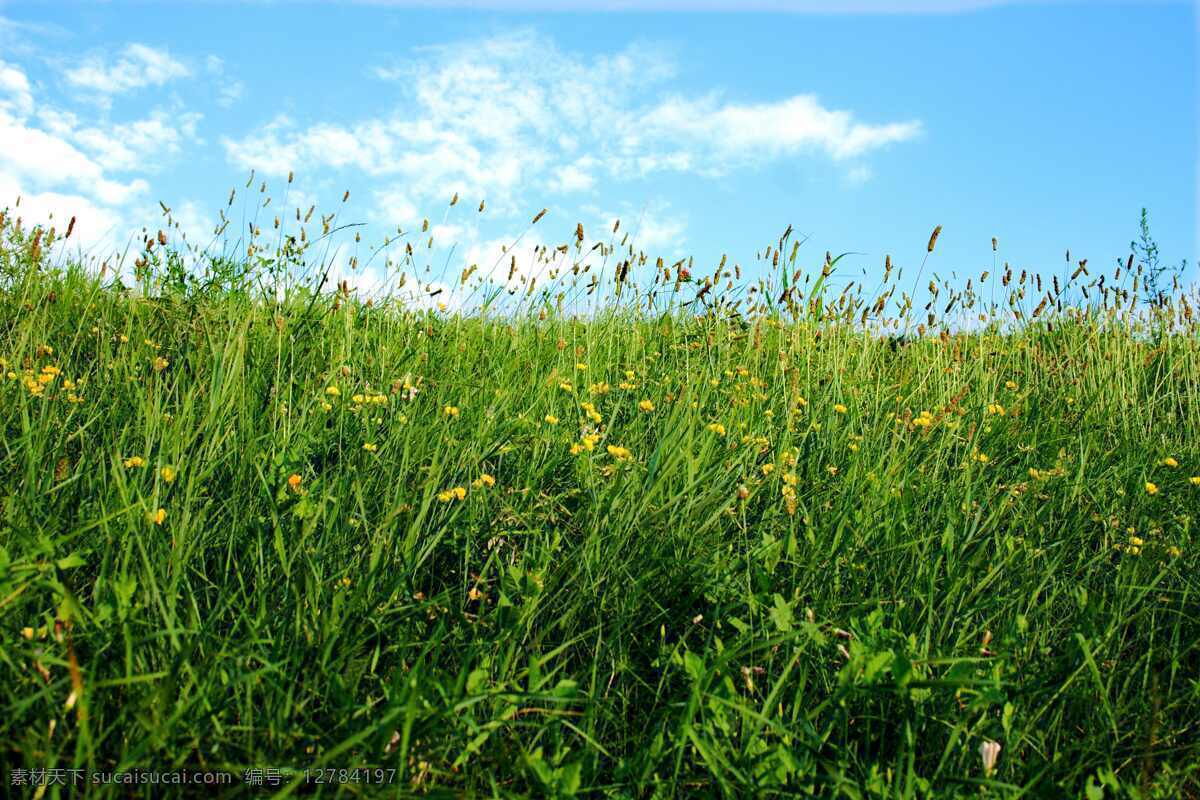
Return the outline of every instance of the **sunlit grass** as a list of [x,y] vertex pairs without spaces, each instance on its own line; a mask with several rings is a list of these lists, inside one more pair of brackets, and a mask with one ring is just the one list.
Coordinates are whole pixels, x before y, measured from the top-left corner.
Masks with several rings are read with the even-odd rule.
[[[10,214],[0,255],[0,420],[0,762],[20,768],[128,769],[373,766],[395,769],[394,791],[550,796],[1013,795],[1181,796],[1196,792],[1200,710],[1196,513],[1200,508],[1200,345],[1182,290],[1149,311],[1130,290],[1096,287],[1066,303],[1068,287],[999,267],[1005,301],[982,304],[980,283],[953,292],[975,325],[944,326],[951,290],[932,287],[934,319],[893,287],[861,298],[820,288],[837,275],[831,256],[806,279],[786,236],[759,257],[773,276],[745,289],[725,264],[705,282],[698,267],[613,252],[594,313],[571,317],[594,272],[582,230],[568,240],[552,289],[468,273],[455,285],[460,306],[443,310],[314,289],[324,267],[283,232],[260,252],[186,267],[165,232],[139,253],[134,292],[95,271],[47,261],[53,237],[16,228]],[[502,295],[525,300],[481,310]]]

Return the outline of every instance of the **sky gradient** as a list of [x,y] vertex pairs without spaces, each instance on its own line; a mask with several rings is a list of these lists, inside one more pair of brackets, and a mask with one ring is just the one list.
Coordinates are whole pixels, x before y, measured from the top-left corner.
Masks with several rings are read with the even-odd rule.
[[[551,210],[521,245],[567,242],[579,221],[597,235],[617,217],[647,253],[714,265],[722,254],[746,266],[789,225],[810,238],[801,251],[807,265],[819,265],[825,251],[850,251],[844,276],[879,275],[885,255],[915,270],[933,226],[944,225],[930,272],[967,277],[993,265],[992,236],[1001,242],[997,258],[1029,271],[1061,272],[1066,250],[1097,265],[1125,257],[1144,205],[1165,260],[1194,262],[1197,250],[1196,18],[1189,3],[856,2],[853,13],[831,13],[833,2],[762,0],[759,13],[683,12],[730,4],[660,1],[656,12],[604,12],[630,4],[595,2],[572,13],[544,14],[542,4],[480,1],[454,9],[435,3],[294,4],[0,3],[0,208],[21,196],[24,215],[79,216],[81,239],[106,248],[159,221],[158,200],[173,208],[195,241],[212,229],[233,185],[241,191],[252,168],[280,205],[334,209],[350,189],[342,220],[368,222],[364,240],[430,221],[455,271],[474,261],[486,267],[543,206]],[[387,284],[377,265],[345,275],[367,291]]]

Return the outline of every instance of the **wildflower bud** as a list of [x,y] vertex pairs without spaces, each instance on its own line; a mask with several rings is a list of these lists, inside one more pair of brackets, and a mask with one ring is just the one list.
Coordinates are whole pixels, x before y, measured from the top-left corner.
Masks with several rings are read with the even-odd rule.
[[990,776],[995,769],[995,765],[1001,750],[1001,745],[995,741],[986,740],[980,745],[979,750],[984,770],[986,775]]

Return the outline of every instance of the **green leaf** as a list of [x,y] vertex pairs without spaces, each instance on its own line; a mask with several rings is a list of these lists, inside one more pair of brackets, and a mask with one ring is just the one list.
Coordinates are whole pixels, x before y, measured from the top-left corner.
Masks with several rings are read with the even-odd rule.
[[773,594],[774,605],[770,612],[770,616],[775,625],[780,632],[786,633],[791,631],[794,618],[793,612],[791,607],[779,593]]
[[86,560],[76,552],[74,552],[69,555],[56,561],[56,565],[59,569],[66,570],[80,567],[86,565]]

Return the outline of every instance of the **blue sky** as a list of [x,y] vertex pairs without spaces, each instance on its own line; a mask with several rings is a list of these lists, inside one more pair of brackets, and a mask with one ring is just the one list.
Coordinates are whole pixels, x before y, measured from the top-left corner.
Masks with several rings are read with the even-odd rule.
[[[578,221],[597,236],[616,217],[651,256],[692,256],[709,272],[723,253],[745,266],[789,224],[811,237],[801,253],[818,266],[826,250],[851,252],[844,275],[879,274],[885,254],[914,271],[934,225],[945,226],[930,271],[967,277],[992,266],[991,236],[1000,238],[1000,258],[1029,271],[1061,272],[1066,250],[1097,265],[1125,256],[1143,205],[1166,259],[1194,261],[1197,250],[1196,20],[1191,3],[924,2],[761,0],[755,13],[727,13],[725,0],[691,3],[660,0],[654,12],[603,11],[601,2],[567,13],[548,13],[537,4],[481,0],[471,7],[445,8],[437,4],[0,3],[0,207],[22,195],[25,214],[79,215],[82,241],[121,242],[142,226],[159,227],[158,200],[163,200],[197,239],[212,228],[232,186],[243,189],[250,169],[267,182],[277,208],[310,204],[334,211],[347,188],[352,196],[338,219],[366,222],[370,241],[430,217],[438,243],[456,269],[499,253],[543,206],[551,209],[521,246],[568,242]],[[386,283],[377,264],[348,276],[368,290]]]

